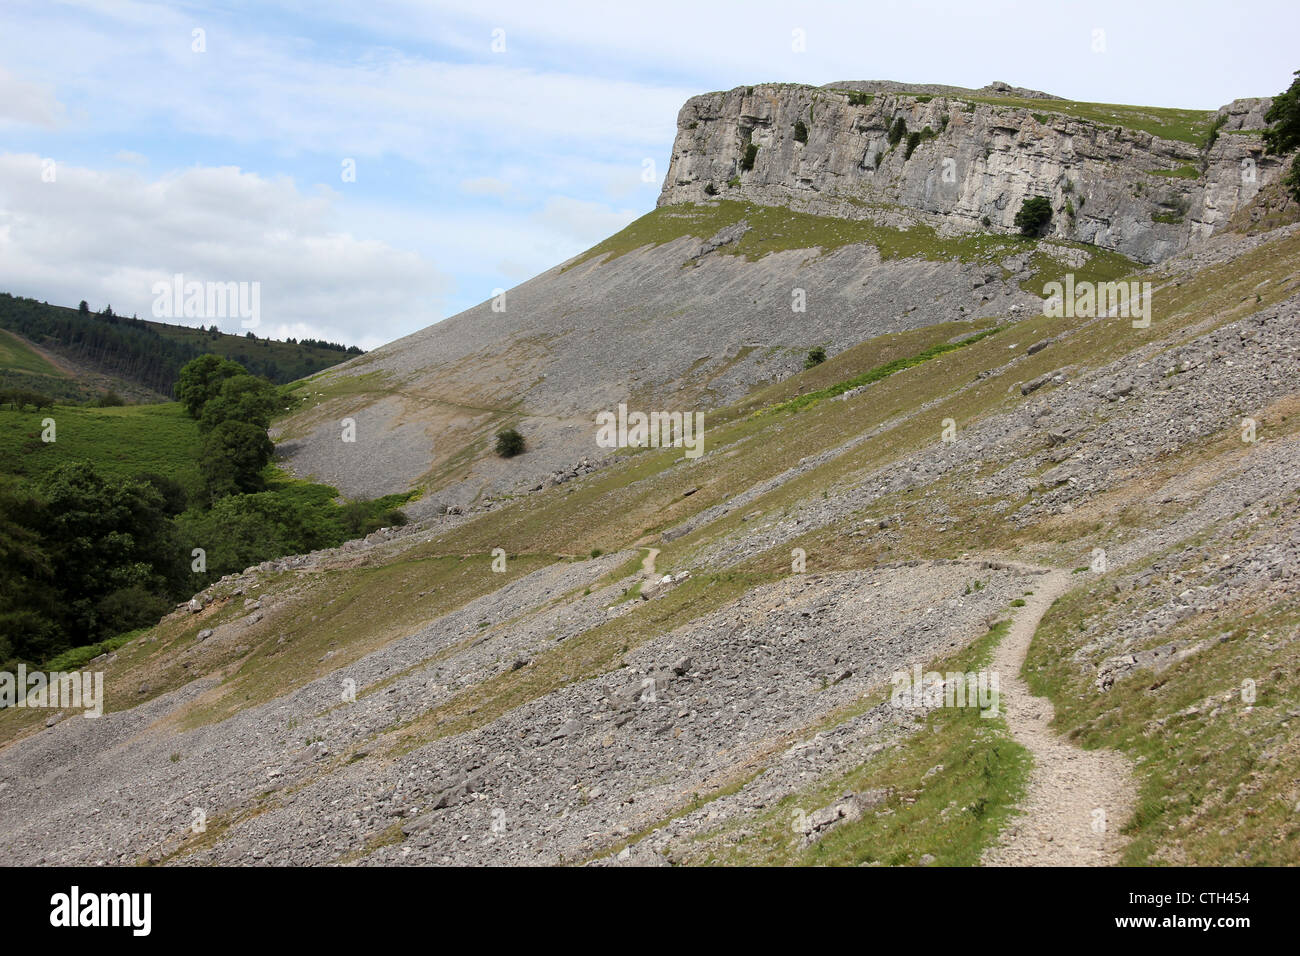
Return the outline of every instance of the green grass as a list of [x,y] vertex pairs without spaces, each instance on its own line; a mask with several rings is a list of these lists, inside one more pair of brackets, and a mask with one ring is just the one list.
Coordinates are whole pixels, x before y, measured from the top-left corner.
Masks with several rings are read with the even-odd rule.
[[999,328],[990,328],[956,342],[940,343],[910,357],[900,358],[876,367],[862,374],[822,389],[804,394],[764,410],[768,413],[788,411],[795,412],[858,387],[879,381],[899,371],[922,364],[940,355],[972,345],[997,332]]
[[[0,409],[0,447],[7,449],[0,466],[7,473],[36,478],[65,462],[90,460],[105,477],[128,478],[147,471],[174,479],[189,487],[197,482],[196,460],[200,443],[196,423],[185,414],[179,403],[105,408],[62,406],[39,412],[18,412]],[[42,442],[42,420],[48,417],[55,420],[55,442]]]
[[[641,248],[658,246],[688,236],[706,240],[724,228],[745,220],[750,227],[739,240],[719,248],[718,253],[756,260],[772,252],[818,248],[823,254],[850,244],[871,244],[884,259],[920,258],[933,261],[992,262],[1003,257],[1040,248],[1038,241],[1016,235],[974,234],[943,239],[928,225],[918,224],[906,230],[881,225],[866,219],[843,219],[798,212],[779,206],[764,206],[732,200],[721,200],[705,204],[682,204],[657,208],[565,265],[566,270],[603,255],[614,259]],[[1129,270],[1137,265],[1123,256],[1080,243],[1059,243],[1086,251],[1090,257],[1123,262]]]
[[1125,129],[1146,132],[1162,138],[1190,143],[1200,146],[1205,140],[1213,123],[1214,111],[1082,102],[1065,100],[1046,100],[1030,98],[994,96],[962,96],[953,99],[1059,114],[1105,127],[1121,127]]
[[150,628],[141,628],[136,630],[124,633],[95,644],[70,649],[61,653],[43,665],[42,670],[46,672],[65,672],[79,669],[96,657],[119,649],[133,639],[147,632]]
[[64,374],[35,351],[24,341],[14,334],[6,330],[0,329],[0,369],[17,371],[38,375],[43,375],[61,378]]
[[[1055,728],[1085,748],[1107,747],[1127,753],[1136,763],[1139,789],[1137,810],[1124,831],[1131,841],[1122,860],[1127,865],[1170,864],[1217,865],[1296,865],[1300,860],[1300,826],[1295,781],[1300,778],[1300,740],[1290,728],[1300,703],[1300,655],[1294,641],[1270,640],[1270,635],[1294,634],[1300,623],[1300,603],[1294,596],[1197,615],[1146,640],[1142,646],[1202,643],[1203,650],[1163,671],[1141,670],[1121,678],[1103,694],[1090,681],[1101,655],[1086,646],[1095,634],[1140,613],[1144,599],[1140,591],[1116,596],[1108,579],[1075,589],[1048,612],[1029,652],[1024,672],[1035,694],[1051,697],[1056,709]],[[1241,700],[1240,689],[1245,677],[1258,681],[1257,696],[1251,707]]]
[[[696,838],[701,847],[687,858],[694,864],[800,865],[915,865],[928,854],[936,865],[975,865],[997,836],[1026,790],[1031,764],[1030,754],[1010,737],[1003,719],[982,717],[976,708],[939,708],[930,712],[915,733],[845,774],[830,777],[783,798],[769,808]],[[868,811],[858,821],[841,823],[807,848],[791,830],[791,821],[798,812],[810,813],[835,802],[844,792],[887,789],[892,793],[882,807]],[[1005,636],[1010,621],[1000,621],[973,644],[942,661],[927,665],[926,670],[972,672],[987,666],[994,648]],[[747,834],[736,840],[734,831],[743,826]],[[871,702],[886,703],[887,693]]]
[[1199,179],[1201,175],[1201,171],[1196,165],[1190,164],[1186,164],[1171,170],[1154,170],[1150,171],[1151,175],[1169,178],[1176,178],[1192,180]]

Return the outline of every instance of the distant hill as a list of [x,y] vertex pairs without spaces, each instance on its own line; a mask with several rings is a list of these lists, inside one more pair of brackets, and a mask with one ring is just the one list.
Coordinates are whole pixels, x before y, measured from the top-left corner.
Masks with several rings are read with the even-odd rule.
[[94,313],[0,293],[0,329],[10,334],[0,335],[0,387],[28,387],[65,401],[82,400],[111,389],[139,402],[169,399],[180,368],[197,355],[212,353],[237,361],[250,371],[282,384],[314,374],[362,353],[362,349],[314,340],[278,341],[114,315],[109,311]]

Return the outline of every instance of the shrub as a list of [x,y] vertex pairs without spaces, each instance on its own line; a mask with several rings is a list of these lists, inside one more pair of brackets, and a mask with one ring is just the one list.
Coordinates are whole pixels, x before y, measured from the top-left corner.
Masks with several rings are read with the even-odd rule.
[[198,467],[208,499],[214,501],[231,494],[260,491],[263,485],[262,470],[274,454],[274,446],[263,427],[248,422],[228,420],[220,423],[206,434],[201,444]]
[[1051,220],[1051,205],[1049,200],[1042,196],[1032,196],[1025,199],[1020,210],[1016,215],[1014,222],[1023,235],[1036,235]]
[[895,121],[888,133],[888,142],[891,147],[896,147],[907,133],[906,123],[903,117],[899,116]]
[[526,447],[525,439],[517,430],[510,428],[497,432],[496,437],[496,454],[504,458],[511,458],[524,452]]
[[198,418],[205,403],[220,392],[221,386],[226,379],[247,374],[242,365],[213,354],[205,354],[189,362],[181,368],[176,388],[177,397],[191,417]]
[[794,125],[794,138],[796,142],[807,144],[808,136],[808,130],[806,125],[802,120],[798,120]]
[[926,126],[921,131],[910,133],[907,139],[907,144],[904,159],[908,160],[916,148],[924,141],[933,138],[937,135],[930,126]]
[[741,162],[741,171],[749,171],[753,169],[759,147],[758,145],[751,142],[746,148],[744,155]]
[[[1296,71],[1297,78],[1286,91],[1275,97],[1264,119],[1271,125],[1264,133],[1266,152],[1270,154],[1283,154],[1300,147],[1300,71]],[[1288,173],[1282,178],[1281,183],[1295,200],[1300,202],[1300,158],[1292,160]]]
[[850,91],[848,94],[848,100],[850,105],[859,106],[865,106],[870,104],[874,98],[874,94],[856,91]]
[[824,362],[827,356],[823,347],[815,347],[808,352],[804,362],[804,369],[810,369]]
[[95,402],[95,406],[103,408],[108,407],[120,407],[126,404],[122,396],[113,390],[109,390],[100,395]]
[[991,226],[991,221],[989,216],[985,215],[981,218],[982,225],[987,228]]

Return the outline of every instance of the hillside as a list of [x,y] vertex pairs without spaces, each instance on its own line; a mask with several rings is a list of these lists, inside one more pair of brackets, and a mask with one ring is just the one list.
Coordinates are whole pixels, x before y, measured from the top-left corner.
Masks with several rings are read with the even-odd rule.
[[[927,144],[887,160],[894,204],[847,216],[801,198],[792,120],[812,106],[806,145],[829,157],[807,188],[821,194],[861,109],[864,150],[886,119],[922,120],[954,91],[904,95],[865,85],[857,94],[766,85],[692,99],[684,109],[662,204],[627,229],[505,294],[505,312],[485,304],[299,383],[303,404],[279,423],[280,453],[298,476],[373,495],[423,488],[413,524],[228,574],[161,621],[86,665],[105,673],[105,716],[13,708],[0,712],[0,863],[218,864],[971,865],[980,863],[1295,864],[1300,861],[1300,737],[1300,350],[1300,231],[1294,203],[1271,191],[1280,167],[1260,162],[1256,192],[1227,194],[1219,175],[1245,146],[1212,146],[1200,178],[1166,177],[1189,203],[1185,224],[1154,222],[1145,199],[1123,204],[1158,154],[1177,170],[1212,117],[1129,107],[1122,159],[1094,184],[1082,129],[1101,108],[1000,88],[967,95],[1030,101],[1028,106],[975,102],[962,136],[995,143],[1010,123],[1064,173],[1122,214],[1080,236],[1057,220],[1037,238],[972,224],[999,194],[1014,214],[1034,173],[1021,164],[969,180],[950,222],[912,193]],[[617,407],[704,412],[704,450],[597,445],[596,412]],[[894,692],[915,668],[964,686],[965,676],[1002,674],[1004,687],[978,707],[898,701]],[[1056,309],[1050,284],[1137,281],[1144,318],[1103,308]],[[693,198],[737,163],[745,119],[760,146],[750,183]],[[526,435],[528,451],[508,460],[491,454],[492,432],[509,423]],[[873,204],[886,194],[865,172],[852,175]],[[357,442],[339,441],[341,419],[355,419]]]
[[125,317],[85,312],[0,293],[0,387],[31,388],[62,401],[84,401],[112,389],[133,400],[160,401],[170,397],[180,367],[199,354],[213,353],[239,362],[252,372],[282,385],[340,363],[361,350],[322,343],[289,343]]
[[[588,439],[591,417],[626,400],[630,407],[718,409],[758,386],[792,376],[813,347],[832,355],[874,336],[1040,308],[1046,283],[1071,272],[1078,280],[1103,281],[1158,261],[1225,228],[1279,178],[1281,161],[1264,153],[1259,131],[1268,99],[1238,100],[1215,113],[1076,103],[1016,89],[889,91],[897,84],[838,84],[822,88],[773,83],[691,98],[680,111],[672,158],[657,209],[593,249],[509,291],[501,303],[488,302],[315,377],[303,393],[307,401],[276,433],[291,469],[356,494],[424,488],[423,512],[472,507],[570,475],[583,460],[609,457]],[[1024,239],[1012,223],[1024,197],[1050,196],[1053,215],[1041,238]],[[530,454],[505,464],[491,454],[492,434],[513,425],[528,437]],[[347,416],[357,422],[356,444],[340,449],[336,423]],[[756,147],[751,170],[741,169],[750,146]],[[1254,165],[1252,181],[1241,174],[1246,159]]]

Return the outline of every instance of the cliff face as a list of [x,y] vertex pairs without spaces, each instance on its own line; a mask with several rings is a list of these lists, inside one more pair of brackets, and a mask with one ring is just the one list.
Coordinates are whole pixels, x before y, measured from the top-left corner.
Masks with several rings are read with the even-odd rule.
[[[921,219],[946,234],[1014,230],[1014,218],[1026,196],[1049,197],[1054,211],[1046,235],[1091,243],[1145,262],[1158,262],[1215,231],[1280,173],[1278,158],[1264,155],[1260,133],[1268,99],[1238,100],[1214,113],[1095,107],[1039,95],[1026,106],[980,100],[1028,98],[1036,94],[999,85],[966,94],[895,92],[890,84],[838,84],[826,88],[769,84],[692,97],[679,112],[677,137],[659,205],[733,198],[851,218],[867,217],[903,228]],[[908,132],[924,134],[909,155],[907,136],[891,148],[889,130],[901,117]],[[1219,129],[1208,151],[1199,144],[1217,120]],[[757,146],[751,170],[741,169],[750,144]],[[1166,137],[1135,127],[1169,127]],[[1115,125],[1101,125],[1100,118],[1115,115]]]

